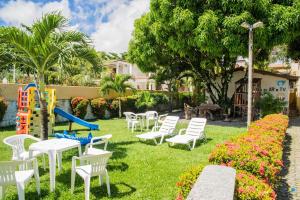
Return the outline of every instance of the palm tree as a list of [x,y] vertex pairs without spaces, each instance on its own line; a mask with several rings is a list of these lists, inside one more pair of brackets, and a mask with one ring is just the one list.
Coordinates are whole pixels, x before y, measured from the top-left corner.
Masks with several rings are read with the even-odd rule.
[[119,116],[121,119],[122,114],[121,103],[121,97],[125,95],[127,89],[135,90],[135,88],[127,81],[132,77],[129,75],[122,75],[118,74],[114,76],[116,77],[107,76],[102,79],[100,83],[100,89],[104,94],[108,94],[110,90],[113,91],[114,91],[118,94],[119,108]]
[[38,86],[38,92],[41,111],[41,139],[47,139],[48,137],[47,106],[45,94],[45,82],[46,74],[55,68],[62,68],[67,65],[75,58],[86,60],[94,66],[99,66],[99,59],[95,50],[90,46],[90,42],[87,36],[80,32],[74,31],[66,30],[68,23],[67,19],[58,12],[53,12],[45,15],[39,20],[35,21],[33,25],[29,26],[15,27],[0,27],[0,45],[5,46],[5,48],[0,48],[5,50],[0,52],[0,64],[5,65],[11,64],[16,64],[22,67],[27,67],[32,69],[35,81]]

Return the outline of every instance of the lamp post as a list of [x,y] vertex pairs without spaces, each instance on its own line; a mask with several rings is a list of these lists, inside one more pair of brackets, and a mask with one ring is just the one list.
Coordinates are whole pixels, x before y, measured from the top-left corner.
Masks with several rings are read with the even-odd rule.
[[244,22],[240,25],[244,28],[245,28],[249,30],[249,45],[248,49],[249,53],[248,60],[249,64],[248,65],[248,96],[247,115],[247,127],[249,128],[251,122],[252,116],[252,88],[253,70],[253,30],[256,28],[263,27],[263,23],[261,22],[257,22],[252,25],[251,25],[246,22]]

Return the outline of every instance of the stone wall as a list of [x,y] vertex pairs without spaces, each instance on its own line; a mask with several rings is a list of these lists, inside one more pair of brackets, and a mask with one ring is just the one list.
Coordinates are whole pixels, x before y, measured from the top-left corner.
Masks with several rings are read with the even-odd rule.
[[[7,111],[6,112],[3,119],[0,123],[0,127],[15,126],[16,121],[17,107],[17,102],[14,100],[9,100],[8,103]],[[69,113],[72,113],[71,104],[70,105],[70,100],[66,99],[59,99],[61,100],[57,100],[57,107],[58,107]],[[87,110],[87,113],[84,119],[87,120],[89,120],[96,119],[96,118],[92,112],[92,109],[89,103]],[[55,117],[55,121],[58,122],[67,122],[68,120],[58,115]]]

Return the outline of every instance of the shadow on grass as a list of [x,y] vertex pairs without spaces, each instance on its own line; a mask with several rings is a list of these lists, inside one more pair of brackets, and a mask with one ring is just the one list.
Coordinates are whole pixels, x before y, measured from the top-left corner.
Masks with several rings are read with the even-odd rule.
[[[136,191],[136,188],[133,187],[128,184],[123,182],[118,182],[120,183],[116,183],[110,184],[111,194],[111,198],[121,198],[125,196],[129,196],[130,195]],[[102,184],[104,185],[92,187],[90,190],[91,193],[98,199],[102,198],[100,197],[108,196],[107,191],[106,183]],[[121,188],[119,187],[126,188],[126,191],[124,192],[120,192],[119,188]],[[103,181],[105,182],[105,180]],[[100,187],[100,190],[99,188]]]
[[[169,143],[168,143],[170,148],[178,149],[186,151],[186,150],[190,150],[188,145],[182,144],[178,144],[172,145]],[[195,147],[195,148],[200,147],[202,146],[200,145],[204,145],[207,144],[214,139],[210,138],[206,138],[206,140],[197,140]],[[192,141],[190,144],[191,148],[192,146]]]
[[[112,183],[110,184],[111,192],[111,197],[120,198],[129,195],[137,190],[133,187],[123,182],[119,182],[121,183]],[[97,184],[91,184],[90,193],[94,195],[98,199],[100,198],[108,195],[107,193],[106,180],[107,179],[103,178],[103,183],[100,187],[100,185],[97,180]],[[65,170],[62,174],[58,175],[56,181],[71,188],[71,171],[70,169],[69,170]],[[83,193],[84,195],[84,183],[83,179],[76,174],[75,183],[75,188],[74,195],[78,194],[79,193]],[[60,191],[57,187],[55,191],[55,197],[53,198],[57,199],[60,195]],[[125,188],[126,192],[120,192],[118,188],[120,187]],[[46,196],[43,194],[48,194],[46,193],[50,191],[43,191],[41,196]],[[98,179],[98,177],[92,177],[93,182],[95,180],[93,179]],[[82,186],[83,188],[81,192],[81,190]]]
[[289,172],[290,162],[289,158],[291,150],[291,147],[292,137],[288,134],[287,133],[284,141],[283,144],[283,153],[282,158],[284,166],[283,167],[279,175],[282,177],[279,183],[277,188],[275,188],[275,189],[277,196],[277,200],[288,200],[293,199],[292,195],[289,189],[289,185],[287,181],[287,176]]

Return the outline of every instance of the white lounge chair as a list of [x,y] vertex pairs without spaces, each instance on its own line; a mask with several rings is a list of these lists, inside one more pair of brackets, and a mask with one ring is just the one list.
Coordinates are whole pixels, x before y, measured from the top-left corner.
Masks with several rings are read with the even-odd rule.
[[[12,160],[18,161],[22,160],[26,160],[29,159],[29,152],[25,150],[25,148],[24,143],[25,139],[29,139],[38,142],[42,140],[40,139],[27,134],[21,134],[19,135],[15,135],[4,138],[3,142],[7,145],[11,147],[13,152],[12,156]],[[44,154],[43,152],[35,151],[33,153],[33,157],[43,156],[43,167],[45,170],[45,159]]]
[[[106,152],[107,147],[109,139],[113,136],[110,134],[106,134],[108,135],[105,135],[97,137],[93,137],[90,143],[85,146],[85,150],[84,155],[98,155]],[[103,150],[98,148],[93,147],[100,144],[104,144],[104,146]]]
[[142,129],[141,121],[140,121],[135,113],[131,112],[126,112],[122,113],[124,114],[126,118],[128,130],[129,129],[131,128],[132,132],[137,128],[137,126],[138,124],[141,128]]
[[158,124],[162,124],[164,120],[168,115],[169,114],[161,114],[163,115],[159,115],[158,118]]
[[[165,140],[168,142],[172,144],[172,145],[177,144],[186,144],[189,146],[190,150],[194,149],[196,142],[199,139],[205,139],[205,133],[204,131],[207,120],[206,118],[192,118],[190,121],[188,126],[187,129],[181,129],[179,132],[179,134],[171,138]],[[190,146],[190,142],[194,142],[193,143],[192,147]],[[185,130],[185,134],[181,134],[184,132]]]
[[[34,176],[36,181],[36,186],[38,194],[39,196],[40,194],[40,181],[39,177],[38,166],[36,158],[34,158],[24,161],[10,161],[0,162],[0,199],[4,199],[6,187],[10,185],[16,185],[17,187],[18,195],[18,199],[21,200],[25,200],[25,185],[29,180],[30,182],[31,177]],[[19,168],[23,168],[20,171]]]
[[159,144],[162,144],[163,141],[166,136],[168,136],[172,135],[177,123],[179,119],[179,117],[175,116],[167,116],[165,120],[163,122],[161,126],[162,127],[153,127],[151,132],[146,133],[137,135],[135,136],[139,138],[139,139],[148,140],[154,140],[155,144],[157,144],[156,138],[160,138],[160,140]]
[[150,121],[152,121],[150,120],[154,121],[154,126],[158,126],[158,113],[155,111],[147,111],[146,114],[146,122],[147,130],[149,130]]
[[[97,155],[87,155],[79,157],[75,156],[73,156],[72,160],[72,164],[71,185],[71,193],[73,194],[75,183],[75,177],[76,173],[81,177],[83,178],[85,186],[85,200],[89,200],[90,186],[90,181],[91,177],[98,176],[99,176],[99,181],[101,186],[102,182],[102,177],[106,175],[106,180],[108,196],[112,195],[111,194],[110,191],[110,187],[109,176],[106,167],[109,158],[112,154],[112,152],[106,152],[105,154]],[[80,163],[86,163],[85,165],[77,166],[76,163],[77,160],[80,160]]]

